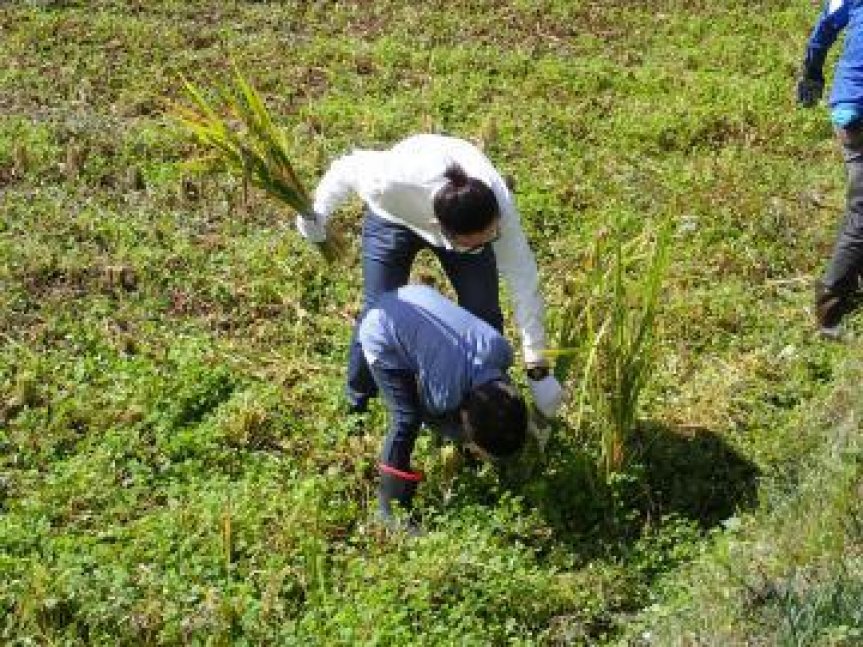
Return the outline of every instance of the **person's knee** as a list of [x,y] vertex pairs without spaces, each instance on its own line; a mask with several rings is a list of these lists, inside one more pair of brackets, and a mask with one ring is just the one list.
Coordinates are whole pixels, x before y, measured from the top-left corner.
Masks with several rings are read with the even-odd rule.
[[[503,316],[499,301],[497,298],[490,298],[485,293],[481,297],[475,300],[474,309],[466,308],[478,317],[500,331],[503,329]],[[496,297],[496,290],[494,294]]]
[[847,180],[847,201],[849,210],[860,214],[863,209],[863,162],[847,164],[848,171]]
[[488,319],[485,319],[490,325],[500,332],[504,331],[503,330],[503,315],[500,309],[498,308],[490,314]]
[[467,304],[462,304],[463,307],[477,317],[481,319],[499,331],[503,330],[503,316],[502,311],[498,303],[477,303],[472,306]]
[[857,198],[848,201],[847,212],[837,243],[838,247],[850,249],[856,249],[860,248],[863,252],[863,195]]

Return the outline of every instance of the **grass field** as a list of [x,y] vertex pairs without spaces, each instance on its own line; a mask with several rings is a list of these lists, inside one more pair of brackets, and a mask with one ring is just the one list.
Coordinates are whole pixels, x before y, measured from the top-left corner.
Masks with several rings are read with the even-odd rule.
[[[5,644],[710,644],[855,644],[863,635],[863,497],[860,452],[860,341],[837,344],[817,340],[808,308],[843,206],[844,174],[825,110],[799,111],[793,103],[794,77],[816,10],[809,1],[509,2],[317,2],[43,1],[0,3],[0,634]],[[341,387],[351,324],[359,304],[358,202],[338,213],[353,251],[331,267],[292,231],[293,215],[225,173],[200,171],[200,152],[170,114],[183,97],[181,75],[206,88],[228,80],[233,59],[256,86],[287,133],[299,174],[312,186],[331,160],[352,147],[384,147],[415,131],[444,132],[483,142],[490,157],[514,182],[519,209],[540,265],[552,323],[574,297],[564,287],[584,274],[594,242],[615,221],[633,235],[671,219],[673,233],[656,334],[656,358],[624,469],[607,479],[597,471],[601,442],[567,405],[543,459],[525,477],[506,479],[489,468],[446,475],[437,450],[423,439],[416,460],[429,475],[419,497],[428,533],[417,539],[386,535],[374,523],[375,459],[386,421],[381,406],[373,410],[365,435],[355,435],[341,412]],[[850,330],[859,340],[862,320],[851,318]],[[419,269],[438,272],[426,258]]]

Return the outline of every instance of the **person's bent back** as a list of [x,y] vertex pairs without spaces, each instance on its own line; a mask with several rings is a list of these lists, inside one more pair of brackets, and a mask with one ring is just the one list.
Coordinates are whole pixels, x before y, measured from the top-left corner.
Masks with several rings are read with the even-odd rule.
[[381,512],[385,519],[392,520],[391,502],[396,499],[407,509],[422,475],[411,467],[411,455],[418,432],[424,421],[433,423],[443,434],[487,460],[514,455],[524,445],[527,426],[527,409],[519,391],[510,383],[507,373],[513,361],[512,347],[498,331],[427,286],[411,285],[383,295],[360,323],[359,340],[390,413],[390,426],[380,458],[381,484],[379,491]]

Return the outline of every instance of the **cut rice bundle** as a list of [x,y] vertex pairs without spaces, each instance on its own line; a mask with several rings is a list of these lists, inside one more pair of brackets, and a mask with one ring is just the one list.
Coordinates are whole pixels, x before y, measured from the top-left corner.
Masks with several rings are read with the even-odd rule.
[[[215,152],[219,162],[241,175],[243,179],[294,210],[302,217],[313,217],[312,200],[293,167],[283,131],[276,125],[257,91],[235,67],[234,85],[230,88],[217,88],[219,105],[214,105],[207,100],[201,90],[184,78],[184,88],[194,107],[178,106],[175,111],[179,121],[201,144]],[[338,232],[329,229],[326,241],[317,245],[327,260],[332,261],[342,256],[343,244]]]

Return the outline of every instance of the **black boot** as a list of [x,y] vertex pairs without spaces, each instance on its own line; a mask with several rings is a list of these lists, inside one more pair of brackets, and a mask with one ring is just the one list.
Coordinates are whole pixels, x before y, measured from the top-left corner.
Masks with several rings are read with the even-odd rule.
[[833,338],[841,336],[840,324],[842,319],[852,308],[851,298],[846,294],[832,291],[819,284],[816,288],[815,310],[818,326],[822,335]]
[[400,471],[385,465],[380,465],[381,479],[378,492],[379,508],[379,514],[384,524],[393,529],[399,528],[403,526],[396,518],[393,513],[393,502],[397,502],[406,514],[405,529],[411,534],[419,534],[419,526],[412,507],[412,500],[422,476],[421,472]]

